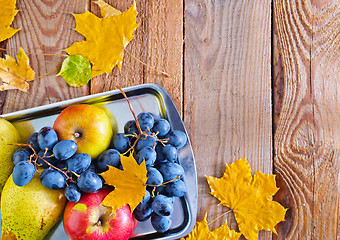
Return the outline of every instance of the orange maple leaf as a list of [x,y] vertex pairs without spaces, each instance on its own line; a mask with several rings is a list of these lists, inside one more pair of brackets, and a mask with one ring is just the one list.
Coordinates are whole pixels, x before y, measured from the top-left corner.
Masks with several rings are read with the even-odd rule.
[[217,178],[208,176],[206,177],[211,190],[211,194],[215,197],[220,200],[220,204],[228,207],[233,210],[240,232],[248,239],[253,240],[257,240],[258,232],[261,230],[266,230],[276,232],[274,227],[278,223],[284,220],[286,209],[277,202],[271,200],[270,198],[278,191],[275,180],[275,175],[264,174],[259,171],[252,178],[251,169],[248,162],[244,159],[240,159],[229,165],[226,163],[226,169],[224,174],[221,178]]
[[143,196],[146,196],[146,191],[147,171],[146,166],[144,161],[139,165],[133,157],[131,153],[129,157],[121,155],[121,163],[124,170],[122,170],[109,166],[109,170],[101,174],[106,182],[108,184],[115,187],[113,191],[109,193],[103,201],[103,205],[111,207],[113,212],[126,205],[129,204],[132,213],[136,206],[143,200]]

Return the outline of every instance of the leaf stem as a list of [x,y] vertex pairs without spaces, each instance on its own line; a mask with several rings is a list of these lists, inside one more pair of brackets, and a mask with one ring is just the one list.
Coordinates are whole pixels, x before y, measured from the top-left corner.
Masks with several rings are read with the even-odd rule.
[[56,67],[53,71],[46,73],[33,79],[34,80],[41,78],[50,74],[51,74],[56,71],[58,67]]
[[[60,56],[67,57],[69,56],[65,54],[61,54],[47,53],[36,53],[32,52],[34,53],[32,53],[28,52],[24,54],[31,55],[38,55],[53,56]],[[16,51],[3,48],[0,48],[0,50],[5,51],[12,52],[16,52]]]
[[233,211],[231,208],[230,210],[222,214],[214,219],[207,224],[209,225],[217,220],[223,216]]
[[157,69],[146,64],[134,56],[128,51],[125,49],[125,52],[134,59],[145,66],[149,68],[154,70],[155,71],[160,73],[166,76],[167,77],[171,77],[169,74],[163,71],[161,71]]

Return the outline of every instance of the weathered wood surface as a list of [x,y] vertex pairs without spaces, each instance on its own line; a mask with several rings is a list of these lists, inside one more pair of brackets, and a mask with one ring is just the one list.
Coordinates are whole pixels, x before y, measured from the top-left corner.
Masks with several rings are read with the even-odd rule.
[[[288,210],[285,222],[278,225],[278,236],[262,231],[258,239],[325,239],[339,239],[339,170],[340,166],[339,155],[340,128],[337,122],[339,118],[340,42],[340,10],[338,1],[334,0],[241,1],[165,0],[158,1],[137,0],[138,15],[137,20],[140,25],[127,49],[130,54],[125,54],[122,72],[116,69],[108,76],[97,77],[83,88],[72,88],[54,74],[33,81],[27,94],[16,91],[0,92],[0,113],[6,113],[76,97],[114,89],[116,85],[123,87],[152,82],[162,85],[170,94],[182,114],[191,139],[197,166],[199,187],[198,220],[202,219],[204,212],[209,211],[208,221],[225,211],[209,193],[209,189],[205,179],[206,175],[220,177],[224,171],[224,164],[246,156],[254,172],[260,169],[266,173],[277,173],[280,190],[276,197]],[[71,13],[81,13],[88,9],[99,15],[98,7],[90,0],[77,0],[31,1],[17,0],[17,7],[20,11],[12,25],[23,29],[5,43],[12,56],[22,46],[26,52],[47,53],[59,53],[73,42],[84,38],[73,30],[75,23]],[[31,64],[38,76],[51,71],[62,62],[63,57],[30,55]],[[133,2],[108,0],[115,8],[125,11]],[[230,227],[236,229],[236,222],[229,213]],[[139,63],[132,56],[157,69],[156,71]],[[226,218],[222,218],[212,224],[212,228],[219,226]],[[167,72],[171,77],[163,76],[160,71]]]
[[278,174],[280,191],[276,198],[285,206],[289,208],[286,217],[286,222],[279,224],[277,239],[337,239],[339,228],[339,177],[340,163],[339,159],[340,131],[338,121],[340,117],[339,107],[340,75],[340,3],[336,1],[283,1],[275,0],[274,5],[275,45],[274,58],[276,66],[274,70],[274,76],[277,77],[274,92],[281,94],[281,100],[273,102],[280,115],[276,118],[276,127],[274,147],[275,151],[274,165],[277,176]]
[[[197,166],[199,189],[198,219],[202,219],[205,212],[209,212],[208,221],[214,219],[227,209],[217,205],[217,201],[209,194],[210,190],[205,179],[205,175],[221,177],[225,169],[224,163],[231,163],[236,160],[245,157],[249,161],[254,172],[260,169],[265,173],[272,173],[272,128],[271,105],[271,1],[202,1],[193,0],[185,2],[185,25],[184,120],[192,142]],[[260,232],[261,239],[271,239],[271,234],[267,232]],[[220,226],[225,220],[220,218],[211,228]],[[235,228],[235,221],[233,220],[230,227]],[[232,219],[232,214],[227,218]]]
[[[31,1],[17,1],[17,7],[20,11],[15,18],[13,24],[15,28],[21,27],[20,31],[7,41],[6,47],[10,50],[7,54],[15,56],[21,45],[26,52],[35,53],[55,53],[59,54],[73,42],[83,39],[80,35],[72,30],[75,26],[75,22],[71,13],[81,13],[85,11],[87,7],[83,0],[67,1],[43,1],[33,0]],[[88,87],[76,88],[68,87],[67,83],[60,77],[55,77],[55,73],[39,79],[37,79],[30,83],[30,88],[27,93],[23,93],[17,90],[8,91],[3,107],[3,114],[14,111],[42,105],[76,97],[86,95],[89,93]],[[36,73],[36,77],[52,71],[58,66],[59,68],[64,57],[56,56],[29,55],[31,65]]]
[[[172,97],[179,111],[182,112],[182,86],[183,78],[182,74],[183,58],[183,1],[177,0],[170,1],[166,0],[156,1],[146,1],[140,0],[136,1],[138,13],[137,21],[140,25],[134,34],[135,38],[128,44],[127,51],[131,54],[125,53],[124,62],[121,73],[117,68],[107,77],[103,75],[91,81],[91,94],[114,89],[118,86],[123,87],[146,83],[155,83],[164,87]],[[124,11],[131,6],[131,1],[120,1],[111,0],[106,1],[116,8]],[[99,9],[97,5],[92,2],[91,9],[99,14]],[[134,57],[142,61],[148,66],[143,65],[132,57]],[[161,73],[163,71],[171,76],[169,77]]]

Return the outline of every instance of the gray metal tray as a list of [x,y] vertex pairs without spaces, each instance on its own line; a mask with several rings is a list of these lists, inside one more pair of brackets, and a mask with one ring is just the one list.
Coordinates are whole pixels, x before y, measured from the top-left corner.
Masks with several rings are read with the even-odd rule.
[[[11,121],[19,130],[24,129],[29,132],[21,133],[27,136],[45,126],[53,126],[53,123],[59,113],[68,106],[82,103],[98,105],[108,111],[108,115],[112,115],[112,123],[115,131],[122,132],[124,125],[128,120],[132,120],[133,116],[123,95],[117,90],[111,91],[83,97],[20,111],[2,115],[0,117]],[[165,233],[158,233],[153,229],[149,220],[138,224],[131,239],[177,239],[186,236],[193,228],[196,220],[197,204],[197,182],[196,169],[192,150],[189,138],[187,143],[183,148],[179,149],[179,161],[185,171],[184,180],[187,186],[188,192],[183,198],[177,198],[174,204],[174,209],[171,228]],[[186,131],[180,116],[172,100],[165,90],[158,85],[154,84],[146,84],[123,89],[130,101],[136,114],[143,111],[152,113],[167,119],[170,123],[172,129]],[[61,220],[50,232],[46,239],[55,240],[68,240],[63,228]]]

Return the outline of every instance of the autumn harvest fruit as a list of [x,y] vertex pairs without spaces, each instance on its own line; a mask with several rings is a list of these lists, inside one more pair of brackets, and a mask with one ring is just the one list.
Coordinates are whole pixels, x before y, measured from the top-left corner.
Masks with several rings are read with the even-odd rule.
[[37,172],[28,184],[22,187],[16,185],[13,180],[11,175],[8,179],[4,188],[1,200],[2,229],[1,238],[3,240],[12,240],[16,239],[29,240],[43,240],[46,235],[50,230],[58,221],[62,214],[65,206],[66,200],[62,191],[63,190],[54,190],[46,189],[41,183],[39,177],[39,173]]
[[94,159],[98,157],[100,153],[107,149],[109,147],[113,133],[110,120],[104,111],[100,108],[90,105],[83,104],[79,105],[71,106],[62,111],[54,122],[53,128],[56,132],[60,140],[74,140],[77,144],[77,153],[85,153],[90,155]]
[[63,225],[66,233],[70,240],[96,239],[101,240],[127,240],[131,235],[135,227],[135,223],[128,204],[115,211],[111,211],[109,207],[104,206],[102,202],[106,195],[110,193],[111,190],[104,188],[95,193],[84,194],[77,203],[69,202],[66,207],[63,219]]
[[[112,127],[103,106],[100,108],[86,104],[68,106],[58,115],[54,122],[53,127],[45,126],[30,136],[26,144],[21,144],[22,147],[13,154],[13,161],[15,165],[11,179],[12,185],[19,189],[31,185],[38,174],[41,186],[50,190],[64,190],[64,195],[69,202],[64,212],[64,228],[70,239],[82,239],[78,234],[86,231],[86,239],[128,239],[133,231],[136,222],[150,220],[150,225],[158,232],[164,233],[172,227],[172,215],[176,198],[183,198],[187,192],[185,182],[183,181],[184,171],[178,160],[178,151],[187,144],[187,136],[184,132],[172,129],[170,123],[165,119],[147,112],[140,112],[137,116],[131,107],[134,120],[127,121],[124,127],[124,133],[118,133],[112,136]],[[101,149],[99,155],[87,151],[92,149],[94,144],[96,150]],[[90,235],[88,228],[96,223],[99,228],[93,227]],[[97,216],[98,211],[104,217],[96,219],[90,216]],[[109,143],[104,146],[102,140],[107,137]],[[108,217],[116,214],[116,218]],[[96,198],[96,204],[91,205]],[[4,211],[10,207],[6,205]]]
[[18,149],[18,147],[13,145],[8,145],[18,143],[20,142],[20,137],[18,132],[14,126],[11,123],[4,119],[0,119],[0,165],[1,169],[0,176],[0,197],[3,188],[8,178],[11,174],[14,166],[14,164],[12,161],[12,156],[14,152]]

